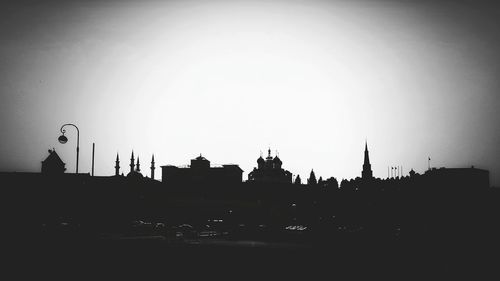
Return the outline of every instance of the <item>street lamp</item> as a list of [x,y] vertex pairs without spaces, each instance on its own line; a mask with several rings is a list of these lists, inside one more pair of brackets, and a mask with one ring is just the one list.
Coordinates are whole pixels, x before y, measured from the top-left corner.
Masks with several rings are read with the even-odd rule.
[[78,170],[79,154],[79,130],[77,126],[73,124],[69,123],[62,125],[62,126],[60,130],[62,133],[62,134],[58,139],[58,140],[61,144],[65,144],[68,140],[68,138],[64,135],[66,131],[64,128],[66,126],[72,126],[76,128],[77,132],[77,139],[76,154],[77,152],[76,161],[76,174],[78,174]]

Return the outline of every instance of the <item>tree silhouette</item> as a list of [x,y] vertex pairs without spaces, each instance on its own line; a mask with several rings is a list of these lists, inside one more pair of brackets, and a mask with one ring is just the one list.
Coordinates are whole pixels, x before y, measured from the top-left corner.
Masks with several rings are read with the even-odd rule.
[[298,176],[295,178],[294,184],[299,185],[301,184],[301,180],[300,175],[296,175]]
[[308,182],[308,185],[316,185],[317,183],[316,177],[314,172],[315,171],[311,170],[310,176],[307,182]]
[[337,179],[335,177],[331,177],[326,180],[326,187],[331,188],[338,189],[339,185]]

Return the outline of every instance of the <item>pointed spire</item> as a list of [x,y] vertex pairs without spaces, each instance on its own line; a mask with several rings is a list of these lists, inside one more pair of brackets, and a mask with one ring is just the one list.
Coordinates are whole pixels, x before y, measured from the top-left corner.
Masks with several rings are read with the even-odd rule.
[[134,170],[134,165],[135,167],[134,160],[134,154],[133,150],[132,150],[130,162],[130,172],[132,173]]
[[365,145],[364,158],[364,162],[365,166],[367,164],[369,165],[370,164],[369,157],[369,152],[367,147],[367,143],[365,140]]
[[271,151],[269,146],[268,151],[268,157],[271,157]]
[[364,157],[364,161],[362,173],[362,178],[367,179],[373,178],[372,177],[372,173],[371,166],[369,158],[369,153],[367,145],[367,141],[365,138],[365,146]]
[[151,179],[154,179],[155,175],[154,173],[155,167],[154,154],[152,155],[151,168],[150,166],[151,172]]
[[140,160],[139,162],[139,155],[137,158],[136,171],[139,172],[140,172],[140,162],[139,164]]
[[116,157],[115,164],[115,176],[118,176],[119,174],[120,165],[119,167],[120,160],[119,162],[119,157],[118,152]]

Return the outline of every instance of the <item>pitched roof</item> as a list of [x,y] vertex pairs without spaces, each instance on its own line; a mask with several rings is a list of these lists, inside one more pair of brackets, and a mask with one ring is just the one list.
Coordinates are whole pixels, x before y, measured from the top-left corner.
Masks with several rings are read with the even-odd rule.
[[65,164],[59,156],[55,151],[55,149],[51,150],[49,148],[48,153],[49,151],[49,156],[44,160],[41,162],[46,163],[56,163]]

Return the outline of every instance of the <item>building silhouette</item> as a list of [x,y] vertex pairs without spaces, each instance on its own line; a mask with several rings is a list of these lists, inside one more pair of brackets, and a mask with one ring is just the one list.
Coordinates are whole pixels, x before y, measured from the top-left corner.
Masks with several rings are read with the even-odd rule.
[[489,170],[478,169],[473,166],[469,168],[433,168],[427,171],[423,174],[424,186],[429,187],[435,187],[439,190],[445,191],[460,192],[464,191],[471,192],[484,190],[490,187],[489,176]]
[[265,160],[260,156],[257,160],[258,166],[251,171],[248,176],[248,180],[253,182],[272,183],[292,183],[292,173],[282,168],[282,163],[281,159],[276,155],[273,159],[270,149],[268,149],[268,155]]
[[142,173],[140,171],[140,163],[139,156],[137,157],[137,161],[134,165],[134,154],[132,150],[130,162],[129,167],[130,165],[130,170],[128,174],[127,173],[127,178],[132,179],[142,179],[143,177]]
[[[134,163],[134,155],[133,150],[131,156],[131,161],[129,165],[130,166],[130,170],[128,174],[127,175],[128,178],[142,178],[143,176],[141,172],[140,171],[140,164],[139,157],[137,158],[137,162]],[[120,176],[120,162],[118,152],[116,157],[115,164],[115,176]],[[155,176],[154,170],[156,169],[155,166],[154,156],[153,154],[152,158],[150,170],[151,170],[151,179],[154,179],[154,174]]]
[[367,142],[365,142],[364,161],[362,173],[362,179],[368,180],[373,178],[370,161],[369,160],[369,152],[367,146]]
[[53,148],[52,150],[48,149],[49,155],[46,159],[42,161],[42,165],[41,172],[43,174],[61,174],[65,172],[66,168],[65,169],[65,164]]
[[188,166],[181,167],[170,165],[161,166],[162,172],[162,182],[169,184],[184,184],[182,185],[198,184],[217,185],[238,184],[242,182],[242,176],[243,170],[238,165],[230,164],[211,166],[209,160],[201,155],[191,160],[191,164]]

